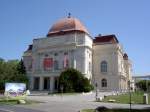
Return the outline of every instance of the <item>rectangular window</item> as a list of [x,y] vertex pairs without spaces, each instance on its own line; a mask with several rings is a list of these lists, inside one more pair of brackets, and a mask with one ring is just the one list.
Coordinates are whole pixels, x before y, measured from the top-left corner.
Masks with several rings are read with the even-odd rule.
[[54,63],[54,70],[59,70],[59,64],[57,60],[55,60]]
[[68,68],[69,67],[69,63],[68,54],[66,54],[64,55],[63,66],[64,68]]
[[89,61],[89,72],[93,71],[92,70],[91,63]]

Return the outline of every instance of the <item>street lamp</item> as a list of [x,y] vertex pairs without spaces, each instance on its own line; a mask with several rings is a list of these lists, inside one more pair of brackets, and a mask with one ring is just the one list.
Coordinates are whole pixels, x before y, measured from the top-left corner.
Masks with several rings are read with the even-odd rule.
[[97,90],[98,84],[97,83],[95,85],[96,89],[96,93],[95,96],[97,102],[98,96],[98,88]]
[[64,86],[62,85],[64,84],[60,85],[61,95],[63,98],[63,92]]
[[131,81],[129,79],[128,83],[129,93],[129,100],[130,108],[130,112],[131,112]]

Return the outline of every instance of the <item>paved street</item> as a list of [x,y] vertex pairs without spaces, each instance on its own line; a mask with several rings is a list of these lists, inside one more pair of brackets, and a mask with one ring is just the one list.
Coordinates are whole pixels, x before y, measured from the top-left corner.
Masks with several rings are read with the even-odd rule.
[[44,112],[36,109],[35,111],[35,109],[31,109],[20,107],[16,106],[18,107],[15,106],[7,105],[0,105],[0,112]]
[[[99,106],[105,106],[109,108],[129,108],[129,104],[120,104],[110,103],[94,102],[95,98],[95,93],[90,93],[92,94],[86,94],[68,95],[62,95],[64,96],[59,95],[55,95],[51,96],[52,95],[40,96],[28,96],[28,99],[32,100],[36,100],[42,102],[44,102],[39,104],[26,105],[8,106],[0,106],[0,110],[1,109],[11,110],[9,112],[43,112],[77,112],[82,109],[89,108],[93,108],[93,109]],[[132,108],[138,108],[136,109],[146,108],[150,107],[150,105],[133,105]],[[112,93],[105,93],[103,92],[98,95],[101,96],[107,95]],[[4,111],[0,111],[1,112],[6,112]]]

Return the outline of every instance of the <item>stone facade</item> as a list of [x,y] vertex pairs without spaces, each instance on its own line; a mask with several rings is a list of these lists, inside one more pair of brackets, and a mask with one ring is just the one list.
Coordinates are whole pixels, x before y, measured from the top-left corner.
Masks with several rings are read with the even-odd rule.
[[[45,86],[45,90],[48,89],[50,89],[53,93],[53,91],[55,87],[57,91],[57,87],[54,86],[56,80],[58,80],[58,78],[61,72],[65,69],[63,63],[65,57],[65,53],[67,53],[68,63],[68,68],[74,68],[82,72],[88,79],[92,79],[92,69],[88,69],[89,67],[89,63],[91,63],[90,67],[91,66],[92,68],[92,38],[85,34],[82,34],[75,32],[67,35],[52,37],[53,38],[48,37],[44,37],[40,39],[34,39],[33,41],[32,50],[29,50],[25,52],[23,57],[25,66],[26,66],[28,75],[30,78],[30,89],[34,90],[35,89],[43,90],[44,85],[44,78],[49,78],[50,82],[51,83],[46,82],[50,85],[46,88]],[[58,64],[56,69],[54,63],[50,70],[44,70],[43,60],[46,58],[52,58],[54,62],[55,61],[57,60]],[[38,83],[39,83],[38,87],[34,86]],[[35,79],[37,82],[35,85]]]
[[[78,20],[71,18],[67,18],[67,19],[60,21],[52,26],[47,36],[42,38],[34,39],[32,45],[30,45],[28,49],[24,52],[23,58],[30,84],[29,85],[30,90],[48,90],[52,92],[57,91],[58,87],[58,79],[60,74],[64,69],[69,68],[74,68],[78,70],[94,84],[94,86],[97,82],[99,90],[106,91],[115,91],[126,90],[128,87],[128,81],[131,80],[131,63],[126,55],[124,55],[123,49],[114,35],[104,36],[99,36],[100,42],[92,38],[87,31],[83,25]],[[104,38],[111,38],[107,39]]]
[[[108,42],[98,42],[93,44],[93,76],[94,82],[98,84],[98,87],[100,91],[123,91],[128,89],[128,81],[131,80],[131,63],[128,59],[124,59],[124,54],[123,49],[119,43],[118,42],[114,43]],[[103,72],[102,69],[102,63],[105,62],[107,67],[107,70]],[[107,84],[106,86],[104,85],[103,84],[103,80],[105,80]],[[103,38],[103,36],[102,36],[98,38]],[[113,34],[112,37],[113,39]],[[107,37],[106,35],[105,37]]]

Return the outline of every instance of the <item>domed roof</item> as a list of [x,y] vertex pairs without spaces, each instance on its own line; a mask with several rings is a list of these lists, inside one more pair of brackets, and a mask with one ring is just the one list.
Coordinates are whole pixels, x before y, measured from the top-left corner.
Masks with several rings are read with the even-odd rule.
[[64,18],[58,21],[52,26],[47,35],[48,36],[50,36],[52,34],[56,34],[60,32],[74,31],[78,31],[83,32],[89,34],[85,26],[77,19],[72,17],[67,17],[69,18]]

